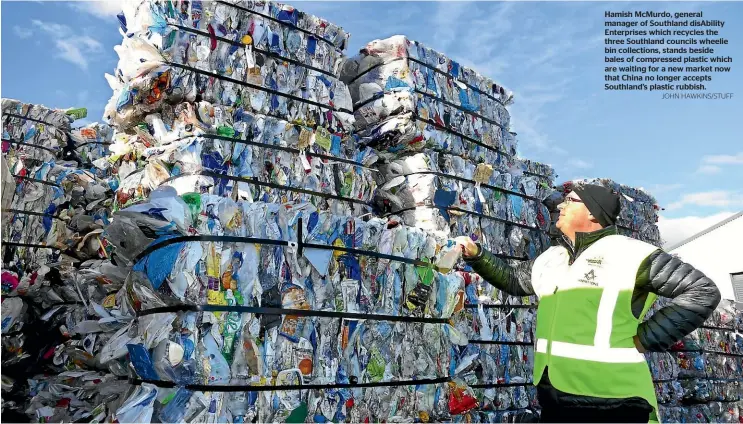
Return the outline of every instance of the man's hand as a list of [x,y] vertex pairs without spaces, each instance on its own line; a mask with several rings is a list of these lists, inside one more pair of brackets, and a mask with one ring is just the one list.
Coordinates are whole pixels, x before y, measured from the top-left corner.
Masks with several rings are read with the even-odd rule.
[[646,349],[642,345],[640,341],[638,336],[636,334],[633,339],[636,347],[639,352],[641,353],[645,353],[646,351]]
[[464,257],[471,257],[475,256],[479,253],[477,244],[468,236],[460,236],[455,239],[456,243],[462,250]]

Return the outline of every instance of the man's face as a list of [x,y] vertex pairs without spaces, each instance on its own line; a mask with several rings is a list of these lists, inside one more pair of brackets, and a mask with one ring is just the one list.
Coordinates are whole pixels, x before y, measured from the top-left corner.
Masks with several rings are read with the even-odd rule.
[[558,207],[561,213],[555,226],[564,233],[574,232],[579,231],[591,223],[592,215],[580,198],[575,192],[571,191],[566,197],[564,201]]

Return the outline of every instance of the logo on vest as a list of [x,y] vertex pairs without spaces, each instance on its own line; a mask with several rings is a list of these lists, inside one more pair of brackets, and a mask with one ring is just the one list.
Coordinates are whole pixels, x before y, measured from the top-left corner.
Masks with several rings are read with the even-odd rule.
[[590,285],[594,286],[598,286],[598,284],[595,280],[596,278],[594,270],[591,270],[585,274],[583,278],[579,279],[579,282]]
[[601,256],[600,256],[592,258],[586,259],[586,261],[588,265],[596,268],[602,268],[603,262],[603,257]]

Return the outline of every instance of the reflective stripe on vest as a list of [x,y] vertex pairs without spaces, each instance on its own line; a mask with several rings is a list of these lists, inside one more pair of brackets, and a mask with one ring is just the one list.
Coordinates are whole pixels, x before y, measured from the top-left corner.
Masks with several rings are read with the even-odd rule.
[[[568,358],[607,363],[641,363],[646,361],[645,357],[635,348],[610,348],[553,341],[551,353],[554,356],[564,357]],[[536,352],[547,354],[549,341],[545,339],[537,339]]]

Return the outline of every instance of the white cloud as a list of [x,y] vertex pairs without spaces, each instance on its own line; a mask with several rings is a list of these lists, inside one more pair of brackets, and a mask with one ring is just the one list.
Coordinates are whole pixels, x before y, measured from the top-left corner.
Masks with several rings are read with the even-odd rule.
[[663,248],[670,247],[732,216],[735,213],[726,211],[708,216],[690,216],[678,218],[667,218],[662,215],[659,216],[658,225],[662,239],[665,241]]
[[19,37],[19,38],[24,39],[31,37],[33,34],[33,30],[28,28],[23,28],[17,25],[16,24],[13,28],[14,33]]
[[587,162],[583,160],[576,158],[572,159],[568,161],[568,166],[573,168],[584,169],[589,169],[593,167],[593,164]]
[[674,191],[682,188],[685,185],[678,183],[671,184],[654,184],[646,191],[650,194],[654,196]]
[[702,165],[697,169],[696,173],[701,174],[705,174],[709,175],[716,174],[720,173],[723,170],[719,167],[714,165]]
[[667,210],[675,210],[680,209],[686,206],[715,207],[743,207],[743,193],[737,193],[732,191],[718,190],[713,191],[703,192],[685,194],[679,201],[673,203],[666,207]]
[[69,26],[52,22],[41,21],[35,19],[31,21],[33,25],[53,36],[60,37],[66,37],[72,35],[72,30]]
[[116,18],[117,14],[122,11],[121,0],[111,0],[83,1],[77,0],[79,1],[73,1],[69,3],[71,7],[109,21]]
[[743,151],[735,155],[718,155],[706,156],[702,158],[702,163],[709,164],[716,164],[720,165],[731,164],[743,164]]
[[51,22],[42,21],[34,19],[31,24],[38,28],[49,36],[54,43],[57,50],[55,56],[78,66],[83,70],[87,71],[89,62],[96,55],[103,51],[103,46],[99,41],[87,35],[76,34],[69,26],[62,24]]

